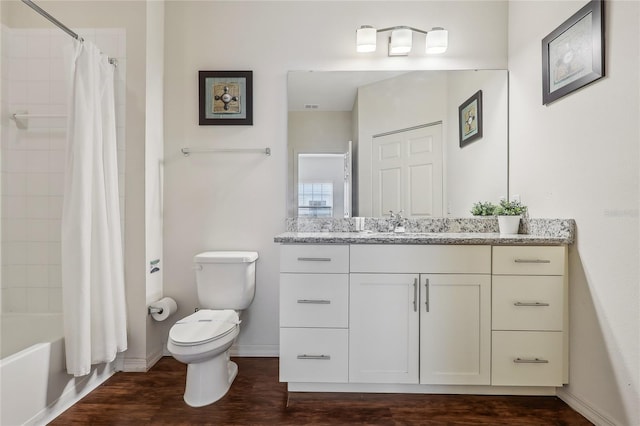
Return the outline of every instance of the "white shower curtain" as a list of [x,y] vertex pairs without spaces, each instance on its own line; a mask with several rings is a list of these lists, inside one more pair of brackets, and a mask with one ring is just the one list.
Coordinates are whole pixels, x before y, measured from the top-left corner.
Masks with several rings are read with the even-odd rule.
[[71,56],[69,113],[61,246],[66,363],[68,373],[77,376],[89,374],[92,364],[114,361],[117,352],[126,351],[126,314],[123,257],[119,202],[114,91],[114,67],[92,42],[74,40]]

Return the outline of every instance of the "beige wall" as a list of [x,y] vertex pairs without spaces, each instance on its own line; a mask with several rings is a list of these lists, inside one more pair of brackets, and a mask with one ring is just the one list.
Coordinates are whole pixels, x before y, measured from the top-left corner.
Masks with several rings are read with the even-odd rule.
[[599,424],[640,425],[639,400],[640,365],[639,226],[639,103],[640,3],[636,1],[606,1],[606,77],[547,106],[542,106],[541,85],[541,40],[586,3],[584,2],[535,2],[512,1],[509,5],[510,133],[510,183],[512,193],[521,194],[533,217],[574,217],[577,224],[577,242],[570,249],[570,383],[560,396]]
[[[448,100],[448,122],[454,124],[447,127],[445,140],[447,145],[445,149],[447,166],[446,175],[447,203],[449,215],[453,217],[466,217],[471,215],[470,210],[473,203],[480,201],[490,201],[497,203],[500,197],[507,197],[508,153],[508,80],[507,71],[491,71],[449,73],[447,96]],[[459,147],[458,107],[478,90],[483,90],[483,137],[461,148]]]
[[[163,265],[162,261],[163,237],[162,205],[163,199],[162,191],[164,150],[164,1],[155,0],[147,2],[146,85],[145,160],[145,233],[146,301],[147,305],[163,297]],[[146,367],[150,367],[163,354],[162,329],[154,319],[147,315]],[[150,274],[150,261],[160,260],[158,272]]]

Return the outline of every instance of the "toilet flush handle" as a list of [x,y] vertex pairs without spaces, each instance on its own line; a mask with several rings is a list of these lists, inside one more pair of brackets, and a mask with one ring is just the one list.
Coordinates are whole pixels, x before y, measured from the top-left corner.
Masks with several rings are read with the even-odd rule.
[[201,271],[203,268],[203,266],[198,264],[192,267],[193,270],[196,270]]

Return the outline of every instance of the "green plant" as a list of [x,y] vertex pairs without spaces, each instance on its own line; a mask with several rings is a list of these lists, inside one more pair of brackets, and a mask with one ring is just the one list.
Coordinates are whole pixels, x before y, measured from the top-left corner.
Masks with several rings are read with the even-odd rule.
[[477,202],[472,205],[471,213],[475,216],[490,216],[494,215],[495,210],[497,206],[490,202]]
[[527,207],[523,205],[520,201],[515,201],[502,200],[499,205],[495,209],[494,214],[500,216],[516,216],[521,215],[527,211]]

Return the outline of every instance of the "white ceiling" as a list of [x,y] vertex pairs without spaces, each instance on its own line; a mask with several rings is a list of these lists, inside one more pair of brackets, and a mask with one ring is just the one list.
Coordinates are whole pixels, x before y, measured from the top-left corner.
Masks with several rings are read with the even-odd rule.
[[318,105],[317,110],[331,111],[352,111],[357,92],[357,88],[369,84],[409,72],[405,71],[292,71],[288,73],[288,111],[305,111],[316,110],[305,108],[305,105]]

